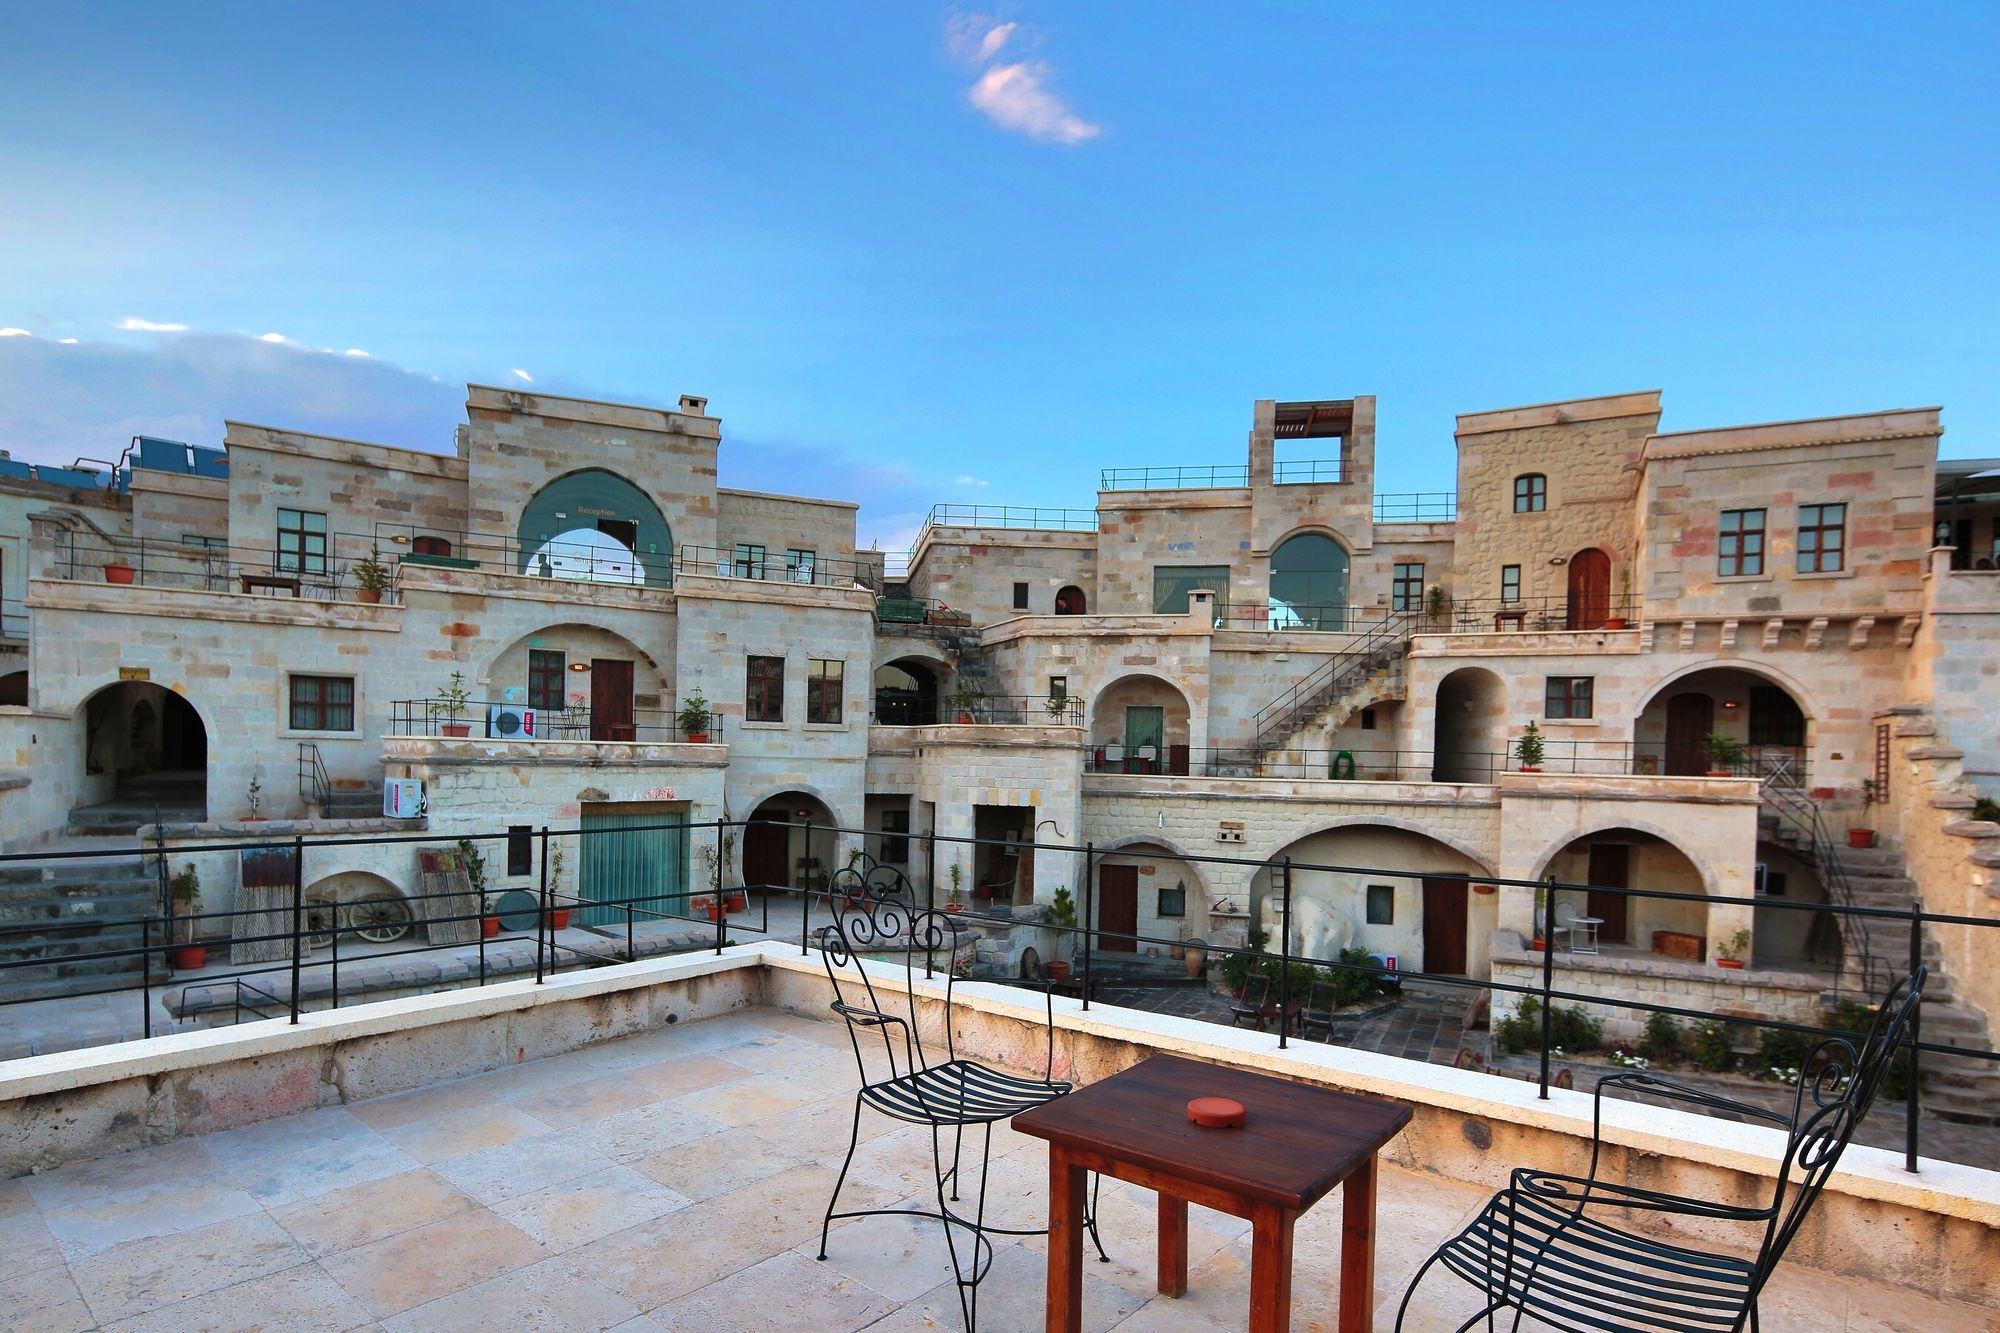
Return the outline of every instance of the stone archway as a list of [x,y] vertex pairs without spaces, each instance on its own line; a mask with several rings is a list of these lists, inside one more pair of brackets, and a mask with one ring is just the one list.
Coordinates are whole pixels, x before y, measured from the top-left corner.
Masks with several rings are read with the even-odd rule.
[[603,469],[587,468],[557,478],[538,491],[523,510],[518,528],[517,572],[546,577],[664,587],[672,585],[673,538],[665,517],[649,496],[631,481]]
[[199,822],[207,817],[208,730],[196,709],[182,696],[151,682],[121,681],[93,691],[77,708],[83,731],[79,803],[71,818],[82,827],[119,831],[159,819],[177,822]]
[[835,817],[823,799],[804,791],[793,789],[769,795],[754,808],[742,833],[742,879],[745,886],[820,889],[840,867],[834,864],[837,837]]
[[1302,956],[1331,957],[1349,947],[1396,957],[1401,969],[1483,977],[1487,971],[1487,940],[1497,922],[1497,895],[1471,892],[1488,869],[1470,854],[1418,830],[1356,819],[1306,832],[1277,848],[1251,880],[1252,916],[1275,938],[1282,916],[1282,881],[1287,860],[1292,874],[1293,950]]
[[1102,772],[1183,773],[1189,772],[1192,710],[1185,690],[1161,676],[1134,674],[1118,678],[1097,692],[1090,704],[1090,731],[1089,770]]
[[1452,671],[1439,682],[1433,719],[1433,781],[1460,783],[1492,783],[1506,767],[1508,742],[1506,732],[1506,692],[1504,682],[1491,670],[1467,667]]

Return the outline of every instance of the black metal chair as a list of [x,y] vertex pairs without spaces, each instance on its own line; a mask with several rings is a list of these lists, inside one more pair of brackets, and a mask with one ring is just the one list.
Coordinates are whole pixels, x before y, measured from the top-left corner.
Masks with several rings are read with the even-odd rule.
[[[1706,1333],[1757,1328],[1757,1299],[1871,1105],[1920,1000],[1927,972],[1921,968],[1891,987],[1859,1049],[1841,1036],[1820,1042],[1805,1066],[1788,1115],[1648,1074],[1616,1074],[1598,1080],[1594,1103],[1592,1156],[1586,1178],[1520,1168],[1477,1218],[1429,1258],[1411,1281],[1398,1314],[1398,1329],[1425,1274],[1438,1263],[1484,1292],[1487,1306],[1458,1327],[1461,1332],[1507,1308],[1555,1327],[1580,1333]],[[1744,1207],[1597,1180],[1602,1141],[1602,1106],[1607,1087],[1731,1113],[1786,1130],[1786,1148],[1769,1203]],[[1637,1230],[1624,1218],[1631,1213],[1741,1223],[1754,1257],[1702,1249]]]
[[[984,1220],[993,1124],[1068,1094],[1074,1085],[1053,1078],[1053,998],[1044,984],[1046,1037],[1044,1074],[1038,1078],[995,1068],[956,1055],[951,1003],[961,953],[972,941],[952,913],[912,908],[914,896],[905,877],[857,864],[835,874],[834,923],[819,930],[816,940],[835,996],[832,1008],[846,1020],[860,1075],[850,1142],[823,1221],[819,1259],[825,1260],[831,1222],[865,1215],[933,1217],[942,1223],[968,1333],[976,1328],[978,1288],[994,1257],[990,1235],[1045,1235],[1047,1229],[992,1226]],[[897,1208],[838,1211],[838,1200],[855,1152],[863,1108],[931,1129],[937,1208]],[[919,973],[943,981],[943,1059],[935,1062],[925,1047],[915,982]],[[960,1200],[965,1129],[983,1129],[977,1196],[969,1216],[950,1207]],[[901,953],[902,983],[883,985],[856,961],[864,953]],[[1085,1222],[1102,1261],[1109,1262],[1096,1228],[1094,1180]],[[878,1036],[888,1067],[870,1073],[867,1056]],[[950,1165],[946,1165],[943,1136],[951,1131]],[[960,1255],[965,1233],[970,1233],[970,1255]]]

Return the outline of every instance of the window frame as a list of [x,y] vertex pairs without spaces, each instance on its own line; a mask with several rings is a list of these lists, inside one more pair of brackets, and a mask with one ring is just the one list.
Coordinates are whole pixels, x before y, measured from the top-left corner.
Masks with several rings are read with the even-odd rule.
[[[1719,510],[1717,526],[1717,576],[1721,578],[1759,577],[1765,574],[1765,559],[1768,548],[1768,509],[1764,507]],[[1756,520],[1754,528],[1747,521],[1754,515]],[[1733,516],[1737,524],[1733,529],[1728,525]]]
[[1513,512],[1517,514],[1547,512],[1547,475],[1539,472],[1530,472],[1517,475],[1514,480]]
[[1016,580],[1013,584],[1013,594],[1012,609],[1019,610],[1030,610],[1030,583]]
[[[273,569],[280,572],[324,575],[327,571],[330,547],[328,517],[325,512],[281,507],[277,509],[276,546],[274,553]],[[307,520],[318,519],[316,530]],[[295,522],[291,525],[286,524],[288,517]],[[288,543],[288,537],[297,539]],[[312,549],[316,541],[317,551]]]
[[1187,915],[1186,900],[1186,890],[1184,881],[1178,881],[1175,887],[1158,886],[1156,892],[1156,906],[1155,915],[1159,918],[1182,918]]
[[760,544],[744,542],[733,543],[731,562],[731,569],[735,577],[764,580],[768,555],[766,546]]
[[505,849],[506,875],[510,877],[528,876],[534,874],[533,831],[532,825],[510,825],[507,830]]
[[[1364,925],[1393,925],[1395,913],[1395,885],[1369,884],[1364,887]],[[1378,916],[1378,903],[1383,904]]]
[[[1823,502],[1816,504],[1799,506],[1795,546],[1795,572],[1803,575],[1845,573],[1847,503],[1843,502]],[[1830,523],[1824,521],[1827,511],[1837,511],[1837,521]],[[1829,533],[1836,534],[1832,550],[1827,550],[1826,537]],[[1812,551],[1807,551],[1808,533],[1812,536]],[[1815,520],[1809,524],[1806,518],[1809,510]],[[1829,566],[1826,562],[1830,553],[1833,563]]]
[[[538,712],[562,712],[568,708],[568,663],[566,650],[529,649],[526,685],[527,707]],[[538,665],[536,658],[554,658],[554,703],[538,702],[537,687],[539,683],[545,691],[549,686],[549,666],[546,660]]]
[[1522,600],[1521,589],[1521,578],[1522,566],[1518,564],[1510,564],[1501,566],[1501,578],[1499,599],[1502,604],[1517,604]]
[[[357,677],[307,672],[286,672],[286,731],[293,733],[311,733],[346,736],[358,734],[360,713]],[[328,709],[346,709],[346,726],[328,725]],[[320,687],[317,698],[302,699],[299,686],[305,682],[314,682]],[[325,685],[345,685],[347,697],[343,700],[329,699]],[[315,710],[307,715],[317,721],[301,721],[300,707]]]
[[843,720],[844,682],[845,659],[812,659],[807,660],[806,687],[806,723],[820,725],[839,725]]
[[780,723],[784,722],[784,684],[786,659],[781,656],[746,654],[745,695],[745,722]]
[[1544,717],[1549,720],[1566,720],[1575,721],[1594,720],[1594,676],[1545,676]]
[[[788,548],[786,552],[786,580],[791,583],[812,584],[816,582],[818,568],[816,550],[807,548]],[[800,577],[802,571],[805,577]]]
[[[1422,561],[1396,561],[1392,567],[1392,610],[1398,612],[1420,612],[1424,606],[1426,563]],[[1411,585],[1411,570],[1414,570],[1414,586]]]

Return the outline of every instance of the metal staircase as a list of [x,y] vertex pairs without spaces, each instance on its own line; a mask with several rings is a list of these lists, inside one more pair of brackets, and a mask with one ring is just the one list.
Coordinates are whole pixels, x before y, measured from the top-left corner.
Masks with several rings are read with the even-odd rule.
[[1303,730],[1317,724],[1343,700],[1354,699],[1387,685],[1408,650],[1412,630],[1420,618],[1414,613],[1397,612],[1357,632],[1322,665],[1265,706],[1251,719],[1256,730],[1252,746],[1260,760],[1287,749]]

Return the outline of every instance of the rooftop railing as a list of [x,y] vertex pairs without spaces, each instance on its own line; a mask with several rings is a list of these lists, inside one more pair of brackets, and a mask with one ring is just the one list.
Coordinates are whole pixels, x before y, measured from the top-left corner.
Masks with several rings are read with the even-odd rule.
[[[140,1000],[145,1034],[153,1035],[153,996],[168,955],[195,942],[261,946],[266,961],[199,976],[196,986],[242,984],[250,1012],[298,1022],[316,997],[340,1007],[342,940],[376,945],[372,958],[477,950],[476,985],[490,981],[485,921],[504,911],[461,890],[416,892],[332,912],[308,899],[306,851],[394,845],[457,852],[470,845],[490,857],[525,838],[539,876],[516,917],[518,935],[531,935],[537,985],[565,964],[594,965],[639,957],[638,922],[692,922],[704,948],[722,953],[735,931],[786,932],[808,956],[839,901],[895,896],[909,908],[950,909],[964,929],[1021,924],[1011,903],[969,904],[942,896],[939,853],[1049,858],[1061,865],[1056,882],[1077,885],[1075,926],[1039,914],[1033,923],[1068,941],[1083,1009],[1100,1003],[1094,989],[1119,958],[1198,946],[1223,976],[1266,975],[1281,1019],[1268,1039],[1282,1050],[1293,1040],[1289,1015],[1308,1001],[1316,984],[1338,990],[1348,978],[1364,993],[1413,982],[1493,996],[1495,1012],[1532,998],[1537,1017],[1510,1019],[1544,1099],[1556,1081],[1554,1064],[1583,1054],[1555,1047],[1557,1005],[1579,1005],[1696,1027],[1706,1045],[1672,1047],[1701,1058],[1701,1078],[1746,1058],[1750,1071],[1787,1085],[1814,1076],[1785,1057],[1824,1037],[1852,1038],[1853,1002],[1821,1012],[1818,1024],[1749,1012],[1735,994],[1724,1009],[1648,1001],[1617,989],[1625,961],[1570,948],[1563,959],[1564,985],[1555,984],[1564,895],[1572,905],[1602,896],[1681,905],[1705,914],[1718,908],[1908,926],[1907,971],[1922,964],[1927,928],[2000,929],[1996,919],[1777,898],[1513,879],[1442,867],[1380,869],[1283,856],[1242,857],[1192,854],[1169,858],[1193,871],[1194,886],[1180,909],[1197,922],[1221,908],[1202,901],[1201,867],[1232,867],[1240,879],[1258,873],[1269,947],[1211,945],[1196,931],[1101,927],[1095,897],[1101,854],[1095,845],[970,838],[813,824],[775,826],[880,848],[893,840],[918,877],[863,875],[859,850],[851,866],[801,884],[739,883],[730,852],[759,821],[690,822],[666,818],[638,828],[550,827],[442,837],[430,833],[221,841],[170,850],[162,841],[117,850],[0,854],[0,872],[16,878],[84,858],[130,854],[157,876],[160,911],[88,924],[136,933],[138,942],[97,949],[74,935],[50,942],[45,924],[0,926],[0,1008],[31,1001],[32,992],[6,983],[64,966],[126,963],[137,973],[86,992]],[[1533,982],[1423,971],[1353,951],[1325,957],[1301,948],[1297,912],[1301,871],[1431,892],[1426,884],[1533,894],[1535,930],[1549,942],[1521,956],[1540,966]],[[168,859],[195,851],[258,854],[280,870],[274,904],[223,912],[170,912]],[[2000,1051],[1925,1040],[1913,1021],[1899,1063],[1906,1169],[1918,1170],[1928,1081],[1942,1059],[1948,1072],[1995,1068]],[[617,865],[636,834],[670,853],[643,884],[617,876],[593,881],[587,867]],[[573,887],[550,877],[552,850],[568,840],[583,878]],[[560,918],[578,909],[591,929],[558,939]],[[926,967],[952,967],[959,952],[955,937],[942,958],[925,957]],[[1755,954],[1752,939],[1747,981],[1771,963]],[[1706,976],[1698,954],[1682,965],[1689,979]],[[1606,990],[1574,989],[1596,969]],[[1750,1056],[1739,1057],[1730,1033],[1744,1033]],[[455,942],[433,944],[427,937],[440,925]]]
[[1201,489],[1247,487],[1249,483],[1248,465],[1210,466],[1115,468],[1102,469],[1099,491],[1174,489]]
[[826,557],[815,552],[791,551],[744,545],[727,548],[684,546],[676,547],[674,569],[679,573],[806,586],[881,589],[880,567],[871,562],[838,557]]
[[1457,499],[1455,491],[1432,493],[1391,493],[1375,495],[1373,503],[1373,520],[1378,523],[1432,522],[1454,522],[1457,516]]
[[1098,528],[1098,513],[1093,509],[1039,507],[936,504],[926,515],[923,528],[953,527],[1095,532]]

